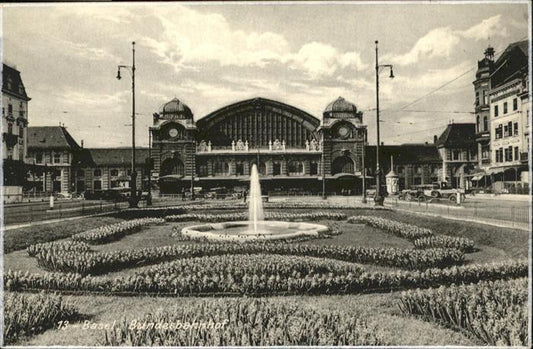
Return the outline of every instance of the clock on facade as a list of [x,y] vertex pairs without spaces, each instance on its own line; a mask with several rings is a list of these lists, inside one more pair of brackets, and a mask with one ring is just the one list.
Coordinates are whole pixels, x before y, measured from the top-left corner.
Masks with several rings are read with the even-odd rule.
[[338,128],[337,132],[339,136],[339,137],[344,138],[348,137],[350,131],[347,126],[342,126]]
[[173,138],[177,136],[178,134],[178,130],[175,128],[171,128],[169,131],[169,136]]

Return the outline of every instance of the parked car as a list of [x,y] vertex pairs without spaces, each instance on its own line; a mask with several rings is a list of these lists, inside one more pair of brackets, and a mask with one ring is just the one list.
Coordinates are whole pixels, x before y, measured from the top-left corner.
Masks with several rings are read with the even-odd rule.
[[72,198],[72,194],[67,192],[57,192],[59,193],[55,193],[54,195],[56,199],[70,199]]

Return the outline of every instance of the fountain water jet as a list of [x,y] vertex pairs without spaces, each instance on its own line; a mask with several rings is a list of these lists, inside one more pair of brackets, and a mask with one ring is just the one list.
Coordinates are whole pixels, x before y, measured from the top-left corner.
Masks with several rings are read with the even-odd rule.
[[220,241],[231,241],[238,242],[260,240],[290,239],[300,236],[317,236],[321,233],[328,231],[329,227],[319,224],[300,222],[266,221],[264,219],[263,205],[258,171],[255,163],[251,170],[248,214],[248,221],[236,222],[228,222],[204,224],[186,227],[181,230],[182,235],[192,238],[196,238]]
[[248,209],[249,214],[248,216],[250,233],[257,234],[255,235],[265,233],[258,229],[258,222],[264,221],[264,217],[262,200],[262,196],[258,172],[256,164],[253,164],[251,172],[250,181],[249,208]]

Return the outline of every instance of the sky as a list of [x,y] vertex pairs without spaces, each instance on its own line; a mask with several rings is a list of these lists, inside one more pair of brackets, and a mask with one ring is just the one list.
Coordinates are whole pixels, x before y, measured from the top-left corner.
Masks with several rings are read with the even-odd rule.
[[241,3],[59,4],[3,5],[1,50],[4,62],[16,66],[21,73],[30,100],[28,110],[30,126],[63,124],[79,143],[83,138],[86,147],[108,147],[131,145],[131,77],[123,70],[121,81],[116,79],[118,64],[132,65],[131,41],[136,41],[136,140],[138,145],[148,146],[148,128],[161,105],[176,97],[192,108],[196,120],[228,104],[254,97],[264,97],[290,104],[320,118],[325,107],[340,96],[356,104],[368,126],[369,143],[376,143],[375,40],[379,40],[379,64],[393,64],[395,79],[390,79],[386,69],[380,73],[380,139],[386,144],[432,142],[434,134],[440,135],[449,122],[474,122],[474,97],[473,84],[477,64],[489,43],[499,54],[510,43],[528,38],[529,15],[527,5],[523,3],[436,4],[302,3]]

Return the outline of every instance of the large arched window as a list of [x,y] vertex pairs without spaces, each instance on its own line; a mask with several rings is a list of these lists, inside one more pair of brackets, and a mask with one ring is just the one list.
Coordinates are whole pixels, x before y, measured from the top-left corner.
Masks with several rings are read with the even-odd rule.
[[197,163],[196,168],[197,175],[200,177],[207,177],[208,175],[208,167],[206,162],[204,161]]
[[167,158],[169,159],[164,160],[162,164],[161,165],[161,176],[170,175],[179,175],[183,176],[184,174],[184,167],[183,163],[180,159],[174,158]]
[[230,171],[229,164],[225,162],[220,161],[216,161],[214,164],[214,175],[217,176],[228,176],[230,175]]
[[332,174],[334,175],[340,173],[348,173],[353,174],[355,171],[354,163],[352,159],[346,156],[342,156],[344,157],[339,157],[334,160],[332,164]]
[[304,173],[304,167],[301,161],[290,161],[288,165],[288,172],[290,176],[294,176],[303,175]]

